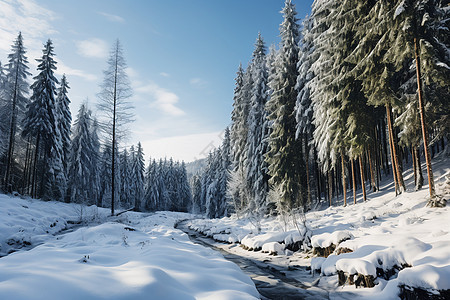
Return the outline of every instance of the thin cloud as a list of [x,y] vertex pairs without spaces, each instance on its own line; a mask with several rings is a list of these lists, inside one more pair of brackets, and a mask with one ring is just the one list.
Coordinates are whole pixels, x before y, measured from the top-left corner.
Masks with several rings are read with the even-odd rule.
[[79,54],[85,57],[96,58],[106,58],[108,54],[108,44],[103,40],[96,38],[91,38],[93,39],[89,39],[76,42],[77,49]]
[[[10,52],[10,47],[20,31],[21,31],[24,38],[25,47],[29,50],[29,53],[41,53],[37,50],[42,48],[42,44],[46,40],[48,36],[56,34],[58,32],[52,27],[50,22],[56,19],[57,17],[56,13],[39,5],[35,1],[29,0],[13,0],[9,1],[0,1],[0,49],[6,52]],[[33,63],[32,59],[30,62]]]
[[74,69],[66,65],[61,61],[57,59],[57,68],[55,72],[56,74],[60,75],[65,74],[68,76],[75,76],[83,78],[89,81],[95,81],[99,78],[97,76],[86,72],[82,70]]
[[150,83],[136,88],[135,91],[138,93],[144,94],[152,97],[155,101],[151,105],[155,107],[164,113],[171,116],[181,116],[186,114],[183,110],[176,106],[179,101],[179,97],[174,93],[170,91],[160,87],[152,82]]
[[203,88],[207,86],[207,81],[204,80],[200,78],[191,78],[193,79],[189,79],[191,80],[189,81],[192,86],[199,88]]
[[165,72],[161,72],[160,75],[160,76],[165,77],[170,77],[170,74],[169,74]]
[[98,14],[103,16],[104,17],[108,20],[112,22],[123,23],[125,23],[125,19],[119,16],[112,14],[111,14],[104,12],[98,12]]

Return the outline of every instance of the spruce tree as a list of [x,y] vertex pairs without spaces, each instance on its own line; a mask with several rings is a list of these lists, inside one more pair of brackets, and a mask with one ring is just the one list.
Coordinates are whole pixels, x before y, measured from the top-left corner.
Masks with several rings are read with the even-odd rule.
[[295,138],[296,126],[295,115],[293,114],[297,95],[295,88],[298,74],[297,68],[298,56],[299,26],[297,22],[295,7],[290,0],[286,0],[285,5],[282,11],[284,19],[280,27],[281,45],[276,61],[276,73],[270,84],[272,90],[272,94],[270,99],[265,106],[268,111],[268,117],[272,124],[272,130],[269,140],[269,151],[266,156],[266,160],[269,166],[270,183],[276,188],[280,189],[282,205],[279,209],[288,209],[296,207],[303,207],[306,203],[306,180],[304,172],[305,167],[302,152],[301,142]]
[[93,121],[91,117],[92,113],[87,107],[87,104],[82,104],[79,109],[74,125],[73,138],[71,144],[70,151],[68,155],[68,197],[71,202],[89,205],[96,204],[96,199],[97,171],[96,158],[98,154],[92,132]]
[[267,164],[264,159],[264,155],[267,150],[268,126],[267,114],[265,108],[268,97],[268,73],[266,63],[266,50],[264,42],[260,34],[259,34],[256,42],[251,65],[253,84],[251,91],[251,99],[248,120],[248,130],[247,145],[248,157],[246,166],[247,176],[247,183],[251,192],[250,207],[250,212],[255,212],[259,214],[265,214],[266,200],[268,190],[268,185]]
[[11,174],[15,158],[14,148],[16,143],[16,135],[20,133],[20,125],[23,119],[25,110],[28,100],[27,96],[28,92],[27,76],[31,75],[28,71],[26,52],[20,32],[12,47],[11,52],[8,56],[8,64],[6,65],[8,72],[5,76],[2,67],[0,71],[0,81],[2,92],[0,96],[5,100],[4,107],[0,107],[2,123],[0,127],[3,127],[4,133],[8,135],[8,140],[7,144],[5,173],[3,179],[3,187],[5,191],[10,192],[15,188],[12,181]]
[[57,92],[56,101],[57,108],[58,114],[58,124],[59,130],[61,134],[62,148],[62,152],[63,154],[62,159],[64,168],[64,172],[68,172],[67,171],[68,156],[70,151],[70,142],[71,128],[72,118],[70,108],[70,101],[68,97],[68,91],[69,87],[66,76],[64,74],[60,82],[60,86]]
[[120,199],[121,203],[127,207],[131,204],[132,200],[131,189],[132,189],[131,182],[132,178],[131,177],[131,168],[132,162],[130,162],[130,158],[127,149],[125,148],[122,152],[120,156],[120,167],[121,165],[120,172],[121,179],[120,184],[121,182],[120,189]]
[[136,150],[133,156],[131,173],[132,171],[132,184],[134,192],[134,211],[141,211],[142,207],[142,202],[144,195],[144,176],[145,170],[144,159],[144,155],[142,147],[140,142],[139,142]]
[[[42,196],[47,199],[54,197],[62,199],[64,195],[65,185],[65,179],[62,161],[62,146],[61,135],[58,125],[58,113],[55,99],[56,95],[56,85],[58,81],[53,74],[56,69],[56,63],[53,57],[54,55],[52,41],[49,39],[45,45],[43,51],[43,55],[41,59],[37,59],[39,74],[34,77],[35,81],[31,87],[33,93],[31,97],[31,103],[28,105],[26,117],[24,123],[23,135],[26,137],[35,137],[35,152],[33,164],[33,170],[32,197]],[[40,191],[37,191],[38,179],[38,173],[41,176]],[[38,161],[41,156],[47,157],[45,160]],[[42,169],[38,172],[37,168],[40,163]]]

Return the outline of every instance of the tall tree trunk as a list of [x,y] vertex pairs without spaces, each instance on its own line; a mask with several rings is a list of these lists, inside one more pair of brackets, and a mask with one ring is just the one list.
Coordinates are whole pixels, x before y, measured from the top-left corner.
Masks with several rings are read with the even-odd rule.
[[381,170],[380,163],[381,165],[380,156],[380,149],[379,142],[380,138],[378,135],[377,129],[375,126],[375,164],[376,180],[377,190],[379,190],[379,186],[381,174]]
[[368,159],[370,173],[370,177],[371,181],[372,191],[375,192],[377,191],[377,187],[376,185],[374,172],[372,164],[371,153],[370,148],[368,151],[367,149]]
[[381,122],[381,126],[380,131],[382,134],[383,135],[380,134],[380,138],[382,141],[384,155],[381,156],[384,157],[384,170],[385,176],[388,176],[389,172],[389,167],[388,160],[389,162],[388,154],[387,139],[390,139],[386,137],[386,125],[384,119],[382,119]]
[[308,137],[306,133],[304,137],[305,151],[305,165],[306,169],[307,187],[307,202],[310,207],[311,205],[311,190],[310,183],[309,164],[309,156]]
[[353,195],[354,203],[355,205],[357,200],[356,197],[356,182],[354,166],[354,161],[355,160],[351,159],[352,178],[353,190]]
[[418,87],[419,109],[421,119],[421,123],[423,139],[425,155],[427,169],[429,188],[429,194],[430,198],[427,204],[429,206],[435,207],[440,205],[436,200],[434,181],[432,169],[431,160],[428,147],[428,133],[427,133],[425,116],[424,107],[424,102],[422,92],[421,74],[420,67],[419,44],[417,38],[414,38],[415,51],[416,67],[417,83]]
[[346,186],[345,173],[345,169],[344,156],[342,150],[341,153],[341,159],[342,175],[341,174],[342,178],[343,193],[344,203],[344,208],[347,204],[346,199],[347,201],[346,194]]
[[417,162],[414,151],[415,147],[416,146],[411,146],[411,151],[413,166],[414,180],[416,186],[417,183]]
[[35,154],[32,171],[32,187],[31,195],[32,193],[32,198],[37,198],[37,177],[36,179],[37,173],[37,163],[39,156],[39,148],[40,138],[40,134],[39,132],[36,138],[35,153]]
[[415,186],[416,190],[418,190],[422,188],[424,180],[422,172],[420,157],[420,155],[418,147],[413,147],[414,153],[414,159],[416,162],[416,168],[415,172],[416,182],[415,180],[416,185]]
[[389,139],[391,158],[391,163],[395,188],[396,195],[401,194],[401,191],[399,187],[398,176],[398,172],[396,172],[397,168],[396,167],[396,158],[395,160],[396,154],[395,147],[394,143],[392,126],[390,108],[390,106],[387,102],[385,106],[386,108],[386,112],[388,125],[389,135]]
[[320,202],[321,198],[321,190],[320,183],[321,185],[320,176],[320,170],[317,161],[317,151],[315,147],[313,147],[314,163],[314,169],[316,180],[317,199],[316,199],[318,203]]
[[111,191],[111,216],[115,216],[114,215],[115,206],[114,208],[115,200],[115,159],[116,131],[116,117],[117,95],[117,88],[118,66],[118,55],[119,50],[117,47],[115,55],[115,70],[114,79],[113,102],[113,112],[112,135],[112,164],[111,168],[112,174],[111,184],[112,182]]
[[17,117],[17,94],[19,75],[19,61],[16,64],[15,76],[14,89],[11,110],[11,115],[9,135],[9,142],[7,154],[7,160],[5,176],[4,181],[5,187],[5,191],[12,193],[12,184],[10,180],[12,164],[13,160],[14,149],[16,129]]
[[365,187],[364,172],[362,160],[362,155],[360,155],[359,158],[360,171],[361,177],[362,186],[363,200],[365,203],[366,199],[366,191]]
[[28,139],[27,142],[26,150],[25,161],[23,172],[22,181],[22,188],[21,193],[25,195],[25,191],[28,185],[28,181],[27,178],[29,170],[29,164],[31,157],[31,148],[30,139]]
[[329,204],[330,208],[332,205],[332,195],[333,191],[332,184],[332,175],[330,170],[328,170],[327,173],[328,181],[327,179],[328,185],[328,190]]

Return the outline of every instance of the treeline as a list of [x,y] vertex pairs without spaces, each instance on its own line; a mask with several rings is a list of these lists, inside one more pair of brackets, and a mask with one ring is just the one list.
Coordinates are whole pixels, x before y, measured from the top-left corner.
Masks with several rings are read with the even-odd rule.
[[121,139],[126,131],[122,126],[131,120],[130,105],[124,100],[132,95],[124,70],[126,66],[119,42],[115,42],[99,96],[101,101],[99,107],[105,115],[97,121],[86,102],[80,106],[73,127],[68,94],[69,84],[64,74],[59,81],[54,74],[57,68],[52,41],[48,40],[44,47],[42,58],[37,59],[38,65],[37,69],[38,73],[30,87],[28,80],[30,74],[21,32],[14,43],[6,65],[0,65],[0,170],[2,191],[9,193],[18,193],[36,198],[110,207],[114,215],[114,204],[123,209],[145,210],[149,211],[165,209],[187,211],[191,201],[189,187],[184,163],[162,160],[158,164],[153,160],[145,171],[143,148],[140,144],[119,150]]
[[[404,191],[403,168],[405,163],[413,162],[416,189],[421,189],[423,182],[421,159],[425,158],[428,174],[430,198],[428,204],[432,206],[443,206],[446,202],[436,195],[430,158],[435,152],[443,149],[448,142],[450,129],[450,10],[445,1],[432,0],[364,1],[315,1],[312,6],[312,13],[299,25],[294,4],[286,0],[282,13],[284,18],[280,28],[281,42],[277,51],[273,45],[267,53],[262,37],[258,36],[252,58],[245,70],[240,66],[237,73],[230,133],[230,140],[209,156],[207,170],[193,182],[194,199],[209,216],[221,216],[231,209],[239,213],[262,216],[274,206],[281,213],[297,208],[309,209],[326,198],[331,206],[335,198],[342,194],[347,205],[347,190],[353,191],[353,202],[357,203],[356,192],[361,187],[363,200],[366,200],[366,186],[377,192],[382,177],[392,177],[397,195]],[[218,194],[213,192],[223,180],[227,182],[226,189],[222,183]],[[211,211],[211,202],[216,209]]]

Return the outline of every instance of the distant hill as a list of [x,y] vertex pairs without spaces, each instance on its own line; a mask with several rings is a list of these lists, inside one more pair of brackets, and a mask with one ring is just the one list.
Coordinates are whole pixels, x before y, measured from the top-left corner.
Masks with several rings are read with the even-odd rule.
[[206,158],[204,158],[188,163],[186,163],[186,168],[187,174],[189,179],[194,175],[201,172],[206,166]]

